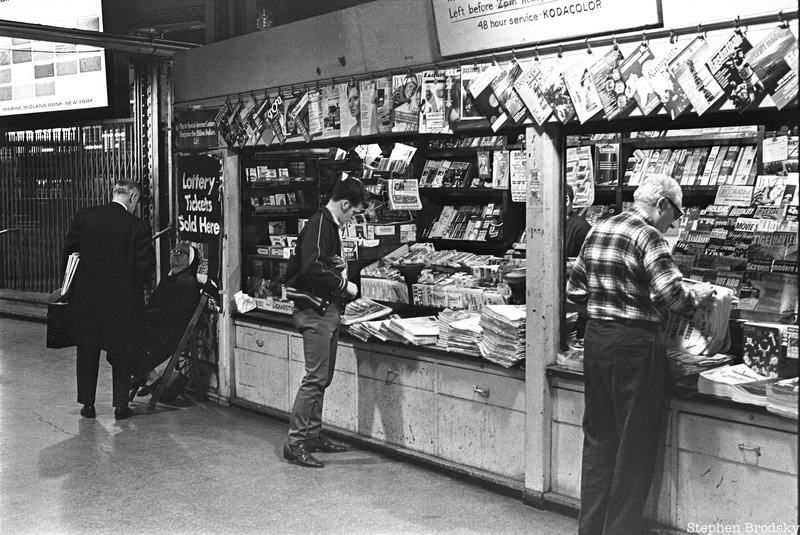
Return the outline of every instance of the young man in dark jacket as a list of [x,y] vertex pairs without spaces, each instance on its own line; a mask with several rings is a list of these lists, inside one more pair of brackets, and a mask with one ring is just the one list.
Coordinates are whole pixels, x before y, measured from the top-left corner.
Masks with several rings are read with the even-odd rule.
[[323,467],[322,463],[311,454],[315,451],[332,452],[346,452],[345,446],[333,442],[322,434],[322,414],[325,389],[331,384],[337,354],[340,317],[346,299],[353,299],[359,292],[355,284],[347,280],[347,267],[342,250],[340,228],[369,205],[369,195],[362,182],[353,178],[348,178],[337,183],[327,204],[312,216],[299,235],[295,253],[287,269],[287,285],[308,297],[294,297],[293,318],[298,331],[302,334],[306,372],[296,396],[291,416],[287,442],[284,447],[284,459],[306,467]]

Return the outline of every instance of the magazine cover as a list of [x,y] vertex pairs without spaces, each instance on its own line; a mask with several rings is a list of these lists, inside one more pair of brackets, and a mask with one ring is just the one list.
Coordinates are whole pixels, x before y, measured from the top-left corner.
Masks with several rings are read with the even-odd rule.
[[552,108],[557,119],[564,124],[574,118],[576,114],[575,109],[568,93],[562,77],[562,72],[564,68],[568,68],[569,64],[559,57],[548,61],[542,70],[542,83],[540,87],[542,93]]
[[409,72],[407,75],[393,75],[393,91],[392,95],[393,115],[393,132],[414,132],[418,131],[420,108],[420,78],[418,74]]
[[461,99],[461,71],[458,67],[444,70],[445,80],[445,118],[448,124],[448,131],[452,131],[453,125],[459,121],[461,116],[461,111],[460,107]]
[[698,36],[669,64],[670,72],[688,98],[696,113],[700,116],[712,106],[723,94],[722,89],[705,65],[713,53],[705,38]]
[[517,61],[513,61],[503,73],[492,82],[492,89],[496,97],[500,104],[506,112],[508,117],[507,122],[512,125],[520,122],[524,117],[526,113],[526,109],[522,101],[514,90],[513,87],[523,70]]
[[627,96],[625,82],[622,75],[622,66],[624,62],[624,56],[618,48],[612,48],[591,65],[589,69],[598,93],[601,104],[607,119],[611,119],[617,117],[628,110],[635,103]]
[[321,89],[322,95],[321,95],[322,129],[322,138],[339,137],[341,129],[340,116],[340,110],[339,91],[337,86],[328,86]]
[[305,142],[310,142],[312,138],[309,128],[309,93],[305,91],[293,96],[292,101],[286,107],[286,119],[287,135],[291,134],[295,137],[298,133]]
[[619,176],[619,151],[620,147],[618,143],[598,143],[595,147],[595,160],[597,169],[596,178],[596,185],[617,185]]
[[317,136],[322,134],[323,129],[322,100],[322,93],[320,89],[308,90],[309,100],[308,107],[309,127],[309,131],[312,136]]
[[658,97],[660,102],[669,114],[671,119],[674,120],[679,116],[686,111],[690,104],[688,99],[669,71],[669,64],[681,51],[681,47],[677,46],[671,46],[664,54],[659,56],[649,64],[644,65],[644,74],[651,87]]
[[237,120],[237,128],[238,132],[236,142],[240,148],[244,147],[249,141],[249,137],[248,124],[252,115],[256,110],[257,102],[253,96],[249,98],[245,98],[239,112]]
[[460,94],[460,120],[464,121],[469,120],[477,120],[485,118],[475,105],[475,103],[470,91],[470,86],[477,76],[483,71],[492,65],[484,62],[484,64],[477,64],[461,66],[460,75],[460,81],[461,85]]
[[589,68],[594,56],[589,55],[585,56],[581,56],[569,67],[564,69],[562,75],[563,82],[568,92],[576,113],[580,122],[583,123],[598,113],[602,110],[602,103],[592,74]]
[[782,109],[787,106],[793,104],[797,104],[798,98],[798,49],[795,45],[785,56],[785,60],[789,67],[789,71],[779,80],[775,89],[771,96],[778,109]]
[[393,119],[392,112],[393,108],[392,91],[392,77],[380,77],[375,79],[375,106],[377,126],[377,132],[382,133],[391,132],[393,124]]
[[507,190],[509,187],[509,151],[494,151],[494,156],[492,160],[492,183],[491,187],[494,189],[500,189]]
[[230,137],[230,132],[228,127],[230,118],[231,108],[229,101],[226,100],[225,104],[220,108],[215,118],[216,129],[219,135],[228,146],[231,146]]
[[446,119],[445,96],[445,87],[446,79],[443,71],[424,71],[422,74],[422,85],[419,124],[419,133],[450,133],[449,124]]
[[377,123],[377,112],[376,85],[374,80],[364,80],[359,82],[360,104],[360,131],[361,135],[378,134]]
[[728,100],[730,100],[738,111],[743,111],[756,101],[764,92],[764,87],[755,75],[753,69],[745,59],[747,52],[753,47],[741,31],[734,31],[711,56],[705,64],[723,90]]
[[764,88],[770,95],[774,94],[780,81],[790,70],[790,66],[786,59],[787,54],[794,49],[794,53],[797,54],[797,41],[789,28],[777,27],[745,55],[745,59],[751,66],[757,79],[762,83]]
[[492,83],[499,77],[504,76],[502,69],[497,65],[490,65],[471,81],[469,88],[475,107],[489,122],[494,132],[506,123],[508,116],[497,99],[492,88]]
[[[274,135],[268,127],[269,123],[266,115],[271,103],[268,95],[265,95],[263,100],[257,104],[254,110],[251,114],[247,122],[246,129],[248,137],[248,144],[252,145],[263,144],[268,146],[271,142]],[[268,131],[270,135],[265,135]]]
[[625,85],[625,95],[628,101],[632,99],[643,115],[648,115],[654,112],[661,104],[659,97],[651,85],[646,75],[646,71],[652,67],[655,56],[651,48],[646,45],[641,45],[625,60],[620,68],[622,79]]
[[574,208],[581,208],[590,206],[594,203],[595,185],[595,178],[592,159],[591,147],[587,146],[581,146],[567,148],[566,161],[566,178],[567,184],[571,185],[575,193],[573,204]]
[[353,81],[338,84],[338,92],[340,115],[340,137],[351,137],[361,135],[361,115],[360,92],[359,84]]
[[286,140],[283,128],[283,109],[284,97],[280,92],[273,101],[270,107],[267,111],[267,118],[275,135],[280,145],[283,144]]
[[549,104],[539,88],[541,80],[541,65],[540,61],[536,60],[528,63],[522,67],[522,72],[514,85],[515,90],[526,107],[538,125],[544,124],[553,112]]
[[245,126],[241,118],[241,113],[244,107],[244,103],[240,98],[236,104],[232,106],[230,114],[228,118],[229,146],[236,146],[240,145],[241,139],[244,135],[245,130]]

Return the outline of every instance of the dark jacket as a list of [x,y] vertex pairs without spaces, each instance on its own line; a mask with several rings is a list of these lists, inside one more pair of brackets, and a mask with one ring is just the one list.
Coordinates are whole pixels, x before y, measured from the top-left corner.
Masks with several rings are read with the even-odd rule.
[[172,276],[168,275],[163,278],[154,291],[146,305],[145,314],[147,349],[152,353],[159,356],[168,356],[174,352],[199,302],[201,289],[194,269],[187,268]]
[[287,285],[323,298],[340,297],[344,295],[347,284],[342,257],[342,248],[338,225],[328,208],[320,208],[308,221],[299,235],[295,251],[287,268]]
[[577,257],[579,254],[591,226],[583,217],[572,211],[567,218],[565,229],[565,244],[566,256],[571,257]]
[[82,209],[75,215],[65,241],[63,266],[71,253],[80,252],[80,260],[71,291],[72,315],[72,337],[75,344],[103,349],[108,352],[134,356],[144,320],[144,284],[155,270],[155,254],[151,241],[151,228],[147,222],[131,214],[120,203],[112,202],[105,205]]

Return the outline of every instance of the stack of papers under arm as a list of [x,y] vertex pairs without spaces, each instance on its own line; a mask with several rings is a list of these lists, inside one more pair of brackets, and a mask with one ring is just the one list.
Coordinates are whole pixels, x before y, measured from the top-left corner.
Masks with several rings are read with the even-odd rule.
[[721,353],[714,355],[696,355],[675,350],[667,350],[667,356],[668,364],[673,377],[678,378],[697,374],[708,369],[717,368],[734,360],[732,355]]
[[479,317],[479,313],[462,310],[453,310],[448,308],[439,313],[437,317],[437,321],[439,329],[439,334],[436,346],[444,350],[449,350],[449,340],[450,326],[453,322],[474,317]]
[[392,318],[384,325],[388,330],[415,345],[431,345],[436,344],[439,331],[437,321],[435,316],[423,316],[425,317],[401,318]]
[[510,367],[525,358],[525,336],[526,316],[525,305],[486,305],[483,310],[480,317],[480,325],[483,329],[483,337],[479,345],[482,357],[505,367]]
[[775,414],[789,418],[798,419],[798,378],[794,377],[773,383],[767,385],[767,410]]
[[[712,285],[716,292],[714,296],[714,305],[710,309],[698,308],[691,320],[670,313],[664,331],[667,348],[696,355],[712,355],[726,351],[730,344],[729,323],[733,300],[733,293],[731,289],[722,286]],[[688,279],[684,283],[690,286],[695,282]]]
[[767,378],[757,374],[744,364],[738,364],[733,366],[727,365],[717,368],[701,372],[698,379],[698,391],[703,394],[713,395],[723,397],[732,398],[732,385],[756,381],[760,381]]
[[480,325],[480,315],[475,314],[475,316],[456,321],[450,324],[450,329],[448,345],[448,350],[475,356],[481,356],[479,345],[482,339],[483,328]]
[[63,283],[61,291],[62,296],[66,294],[70,287],[79,262],[79,252],[74,252],[68,257],[67,264],[65,271]]

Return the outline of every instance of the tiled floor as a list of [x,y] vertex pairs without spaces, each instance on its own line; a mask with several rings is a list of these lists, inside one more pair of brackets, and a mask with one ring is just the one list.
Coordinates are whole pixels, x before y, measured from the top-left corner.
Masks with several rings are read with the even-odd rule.
[[212,403],[181,402],[151,411],[140,400],[131,405],[138,414],[127,420],[115,422],[111,405],[111,370],[102,357],[96,419],[83,419],[75,399],[75,348],[56,350],[44,348],[45,324],[0,316],[0,533],[7,534],[283,534],[573,534],[577,532],[576,520],[556,513],[537,510],[512,497],[501,495],[428,469],[355,448],[343,454],[318,454],[328,465],[322,469],[307,469],[285,463],[280,455],[288,425],[261,415]]

